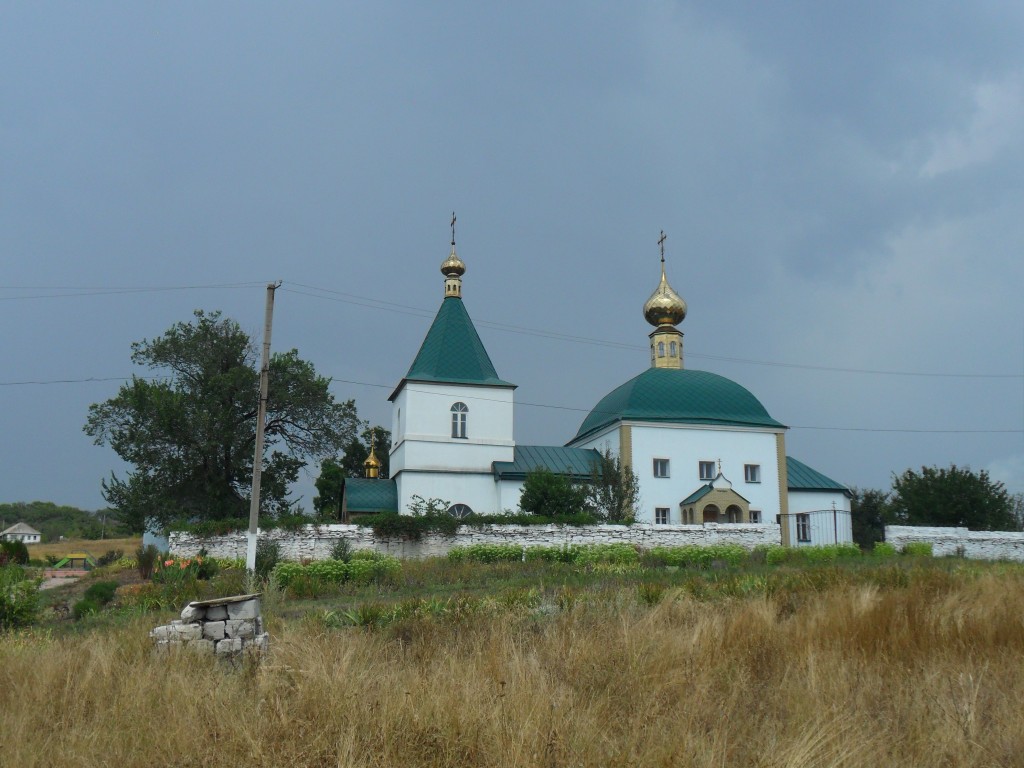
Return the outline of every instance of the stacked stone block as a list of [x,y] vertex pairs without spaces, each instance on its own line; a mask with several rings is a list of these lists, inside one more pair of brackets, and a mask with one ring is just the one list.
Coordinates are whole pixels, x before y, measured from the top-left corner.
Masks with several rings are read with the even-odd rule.
[[190,603],[182,610],[181,619],[152,629],[149,636],[155,641],[155,652],[159,655],[187,649],[196,652],[213,654],[219,658],[234,660],[244,653],[261,654],[269,650],[269,634],[264,631],[260,610],[260,594],[250,594]]

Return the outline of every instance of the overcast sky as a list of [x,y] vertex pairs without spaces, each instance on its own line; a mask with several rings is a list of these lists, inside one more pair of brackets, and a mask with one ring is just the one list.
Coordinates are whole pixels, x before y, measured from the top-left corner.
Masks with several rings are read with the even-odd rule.
[[[274,349],[298,348],[368,420],[390,427],[388,395],[407,370],[442,299],[451,211],[458,211],[458,254],[467,262],[463,298],[501,377],[518,384],[515,435],[520,444],[563,444],[602,396],[649,365],[642,305],[658,282],[658,231],[665,229],[669,280],[690,306],[684,330],[687,367],[714,371],[746,385],[789,430],[787,452],[849,486],[888,488],[892,473],[929,464],[987,469],[1016,493],[1024,484],[1024,4],[990,2],[763,2],[326,3],[4,3],[0,11],[0,316],[2,327],[0,501],[48,500],[98,509],[101,479],[126,467],[82,432],[89,404],[109,398],[132,372],[130,344],[190,318],[194,308],[219,309],[259,336],[267,281],[281,279],[274,319]],[[311,507],[311,474],[296,492]]]

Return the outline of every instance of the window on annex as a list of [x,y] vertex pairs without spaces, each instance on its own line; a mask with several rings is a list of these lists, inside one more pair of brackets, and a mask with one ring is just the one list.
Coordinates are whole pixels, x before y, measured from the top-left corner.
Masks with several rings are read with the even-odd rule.
[[712,480],[715,478],[715,461],[699,461],[699,479],[703,481]]
[[744,468],[745,480],[748,483],[760,483],[761,481],[760,465],[756,464],[746,464]]
[[796,522],[797,538],[798,542],[810,542],[811,540],[810,518],[809,514],[804,513],[796,515]]
[[451,408],[452,426],[451,434],[452,438],[466,439],[467,435],[467,420],[468,408],[463,402],[455,402]]
[[669,478],[669,459],[655,458],[653,461],[653,476],[657,478]]
[[468,505],[461,503],[454,504],[447,510],[449,515],[457,519],[462,519],[473,515],[473,510]]
[[670,508],[657,507],[659,508],[655,508],[655,524],[664,525],[669,523]]
[[749,511],[750,518],[750,522],[758,524],[762,522],[762,514],[760,510],[753,510],[753,509]]

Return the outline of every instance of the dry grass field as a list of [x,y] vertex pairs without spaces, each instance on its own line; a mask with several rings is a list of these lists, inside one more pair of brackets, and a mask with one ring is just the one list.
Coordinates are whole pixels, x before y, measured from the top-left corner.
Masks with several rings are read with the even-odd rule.
[[409,619],[378,629],[335,626],[322,611],[269,610],[272,656],[259,667],[230,672],[195,657],[152,658],[146,631],[159,621],[149,614],[79,633],[19,632],[0,638],[0,765],[171,766],[710,766],[811,767],[1024,766],[1024,571],[1016,567],[972,569],[920,569],[885,585],[854,583],[823,569],[814,589],[791,588],[757,596],[697,600],[683,590],[668,590],[655,601],[622,584],[590,590],[549,589],[541,607],[504,606]]
[[111,550],[121,550],[125,556],[134,557],[136,551],[141,543],[141,537],[93,540],[77,539],[67,539],[63,541],[28,545],[29,557],[35,559],[42,559],[49,555],[61,557],[73,552],[80,552],[84,551],[96,558]]

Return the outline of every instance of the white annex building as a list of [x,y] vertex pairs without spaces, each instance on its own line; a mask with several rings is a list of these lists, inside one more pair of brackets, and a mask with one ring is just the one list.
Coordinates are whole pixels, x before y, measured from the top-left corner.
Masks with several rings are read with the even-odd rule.
[[637,474],[640,482],[640,508],[636,510],[636,521],[658,525],[779,522],[785,545],[852,542],[849,489],[785,454],[785,426],[771,417],[754,395],[739,384],[714,373],[686,369],[683,364],[683,334],[677,327],[686,316],[687,305],[666,280],[662,235],[662,272],[658,287],[644,305],[644,317],[655,328],[650,334],[650,367],[601,398],[565,446],[516,445],[513,435],[515,385],[499,377],[469,317],[462,296],[462,277],[467,267],[455,252],[454,229],[451,252],[440,268],[444,276],[444,300],[411,366],[389,398],[393,406],[389,480],[376,479],[378,460],[371,454],[366,478],[347,480],[342,504],[347,512],[408,511],[415,497],[446,499],[451,515],[494,514],[517,509],[525,475],[539,467],[588,479],[598,454],[610,451]]

